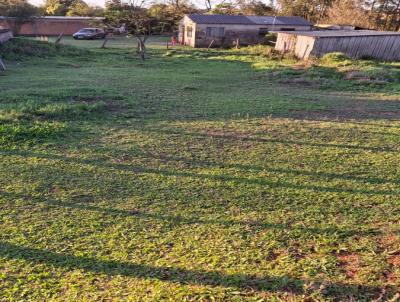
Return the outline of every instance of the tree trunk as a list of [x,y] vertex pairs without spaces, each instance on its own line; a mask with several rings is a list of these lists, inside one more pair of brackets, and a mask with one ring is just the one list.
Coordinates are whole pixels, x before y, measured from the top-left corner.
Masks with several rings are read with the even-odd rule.
[[138,45],[137,44],[137,49],[140,56],[143,61],[145,60],[145,55],[146,51],[145,42],[147,39],[147,37],[136,36]]
[[1,70],[5,71],[6,69],[6,67],[4,63],[0,57],[0,70]]
[[106,45],[108,41],[108,37],[107,35],[104,39],[103,43],[102,44],[101,48],[106,48]]

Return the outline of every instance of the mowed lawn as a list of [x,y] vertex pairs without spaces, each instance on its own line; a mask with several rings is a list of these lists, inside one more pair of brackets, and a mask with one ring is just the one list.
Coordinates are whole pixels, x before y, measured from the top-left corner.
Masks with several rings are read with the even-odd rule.
[[72,53],[45,58],[7,59],[8,70],[0,74],[0,301],[398,301],[400,279],[400,63],[334,62],[313,66],[292,60],[259,55],[256,50],[226,50],[166,49],[159,40],[149,46],[148,60],[141,62],[133,52],[134,40],[111,41],[107,49],[99,49],[101,42],[72,41],[67,39],[63,43],[71,43],[80,48]]

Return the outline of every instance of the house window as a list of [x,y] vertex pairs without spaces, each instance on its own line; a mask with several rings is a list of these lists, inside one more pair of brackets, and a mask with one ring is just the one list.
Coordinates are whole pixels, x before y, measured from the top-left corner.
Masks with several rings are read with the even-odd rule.
[[216,38],[220,38],[224,36],[224,28],[222,27],[207,27],[206,30],[206,35],[207,37]]
[[193,30],[191,26],[188,26],[187,29],[187,37],[192,37],[192,32]]

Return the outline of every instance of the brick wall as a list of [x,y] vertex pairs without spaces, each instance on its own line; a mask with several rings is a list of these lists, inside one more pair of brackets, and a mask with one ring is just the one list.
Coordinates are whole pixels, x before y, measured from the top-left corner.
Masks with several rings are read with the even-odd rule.
[[38,36],[56,36],[62,33],[65,35],[71,35],[79,30],[79,29],[87,27],[97,27],[93,24],[92,24],[95,19],[87,18],[77,18],[61,17],[57,18],[42,17],[38,18],[33,18],[32,20],[25,22],[21,25],[18,25],[14,18],[0,18],[0,27],[10,28],[14,33],[15,35]]

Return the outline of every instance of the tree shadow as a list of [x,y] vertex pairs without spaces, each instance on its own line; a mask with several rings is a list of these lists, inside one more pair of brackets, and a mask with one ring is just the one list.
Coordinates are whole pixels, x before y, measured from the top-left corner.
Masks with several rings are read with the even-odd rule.
[[88,159],[88,160],[63,156],[54,154],[43,154],[26,151],[10,151],[6,152],[0,152],[4,154],[12,154],[27,157],[34,157],[57,160],[74,163],[91,165],[103,168],[109,168],[133,173],[152,174],[167,176],[174,176],[185,177],[226,182],[232,182],[240,184],[265,186],[269,188],[285,189],[308,190],[326,193],[349,193],[356,194],[379,195],[397,195],[400,193],[389,190],[379,190],[331,187],[327,187],[316,185],[300,184],[296,184],[285,181],[274,181],[264,178],[252,178],[240,177],[223,174],[219,175],[211,174],[199,173],[187,171],[163,169],[151,168],[137,165],[123,164],[116,164],[97,159]]
[[24,194],[10,192],[0,191],[0,195],[8,199],[24,199],[33,200],[39,203],[43,203],[51,207],[63,207],[73,209],[102,213],[108,215],[122,217],[134,217],[140,219],[149,219],[156,220],[167,223],[174,226],[188,226],[197,224],[208,225],[217,225],[225,227],[229,227],[234,225],[250,227],[252,229],[272,229],[286,231],[299,231],[313,235],[336,235],[342,238],[347,238],[355,236],[365,236],[376,235],[381,232],[376,229],[361,230],[355,229],[338,228],[333,226],[322,228],[293,225],[286,223],[270,223],[254,220],[244,220],[224,219],[220,218],[216,219],[204,219],[196,216],[188,217],[177,215],[171,215],[155,213],[151,213],[137,209],[127,210],[129,209],[123,209],[103,207],[88,203],[77,202],[66,202],[44,196],[39,198]]
[[377,147],[357,145],[340,144],[322,143],[316,143],[304,141],[298,141],[279,139],[258,137],[242,134],[244,135],[239,134],[235,135],[230,133],[216,132],[217,133],[209,132],[194,132],[182,131],[163,129],[153,129],[147,128],[142,131],[161,133],[171,135],[181,135],[201,138],[205,138],[209,137],[213,138],[217,138],[225,140],[240,141],[249,141],[265,143],[277,143],[289,145],[308,146],[314,147],[333,148],[353,149],[360,150],[372,151],[377,152],[398,152],[399,150],[393,148],[387,147]]
[[[261,172],[266,171],[276,173],[289,174],[294,175],[307,176],[332,180],[336,179],[347,180],[351,180],[375,184],[400,184],[400,180],[391,180],[378,177],[360,176],[344,173],[343,174],[326,172],[301,170],[297,169],[279,168],[258,165],[236,164],[212,161],[208,161],[176,156],[165,154],[160,155],[149,152],[143,152],[135,150],[135,153],[133,157],[146,158],[150,158],[163,161],[172,162],[178,162],[193,166],[194,167],[201,167],[226,168],[230,169],[230,168],[243,170],[247,172],[255,172],[253,171]],[[109,151],[114,152],[119,150],[113,149],[106,149]],[[126,156],[126,153],[122,154]]]
[[[23,247],[4,241],[0,241],[0,256],[7,259],[22,260],[37,264],[43,264],[69,270],[79,269],[90,272],[106,274],[110,276],[118,275],[143,279],[157,280],[169,282],[175,282],[185,285],[196,285],[231,288],[237,288],[241,290],[249,290],[279,292],[287,292],[303,294],[307,291],[305,286],[308,280],[297,279],[289,276],[268,276],[252,275],[240,273],[234,274],[227,274],[217,271],[195,270],[183,268],[171,267],[161,267],[144,264],[138,264],[113,260],[101,260],[94,258],[53,252],[51,251],[28,247]],[[349,284],[320,281],[315,282],[325,286],[324,295],[328,297],[343,298],[349,295],[355,295],[359,297],[370,298],[375,297],[385,291],[385,297],[394,294],[394,289],[390,287],[383,287],[355,284]]]

